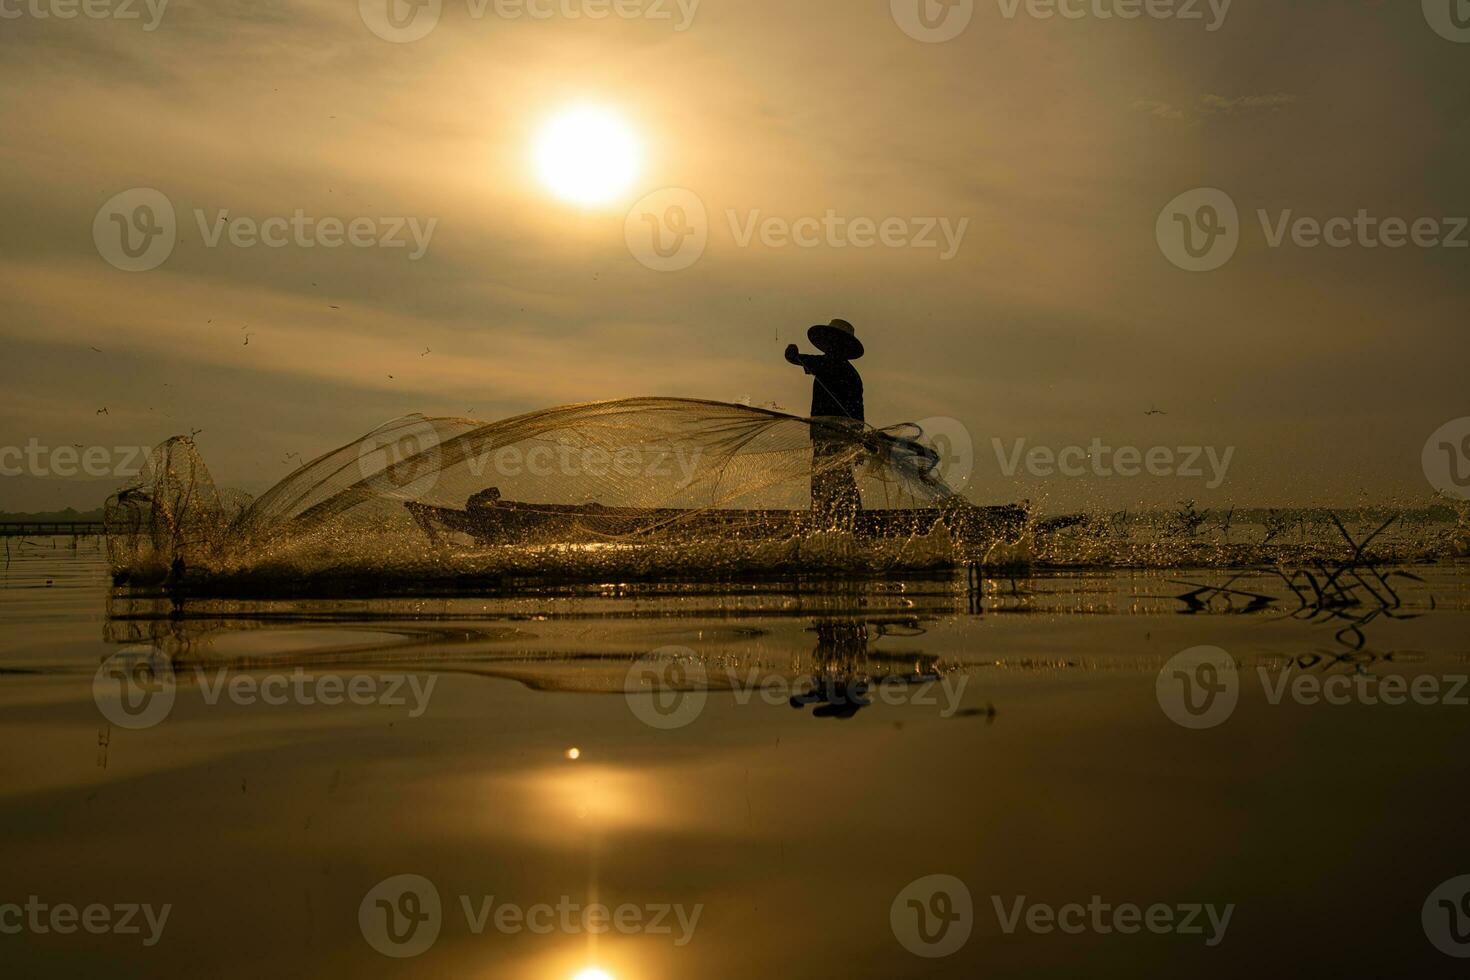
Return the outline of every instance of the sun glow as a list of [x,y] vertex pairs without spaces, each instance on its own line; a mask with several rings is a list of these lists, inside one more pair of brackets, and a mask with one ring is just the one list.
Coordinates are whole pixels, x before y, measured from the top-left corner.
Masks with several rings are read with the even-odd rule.
[[600,106],[582,105],[563,110],[549,120],[537,134],[533,153],[535,170],[542,183],[559,199],[585,207],[594,207],[615,201],[629,189],[640,168],[641,148],[632,129],[618,114]]
[[614,980],[613,976],[608,972],[596,967],[588,967],[575,976],[573,980]]

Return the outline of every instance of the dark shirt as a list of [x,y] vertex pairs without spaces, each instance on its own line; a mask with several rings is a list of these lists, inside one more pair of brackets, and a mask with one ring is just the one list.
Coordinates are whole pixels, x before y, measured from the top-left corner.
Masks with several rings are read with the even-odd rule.
[[864,422],[863,384],[860,376],[850,360],[829,355],[815,355],[797,354],[795,363],[799,363],[806,373],[814,376],[813,393],[810,415],[814,417],[825,416],[845,417]]

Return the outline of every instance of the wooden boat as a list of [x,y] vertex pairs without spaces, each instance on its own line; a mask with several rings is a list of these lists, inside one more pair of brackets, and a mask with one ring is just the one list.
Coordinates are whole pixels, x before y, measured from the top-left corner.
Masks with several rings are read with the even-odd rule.
[[[610,507],[595,503],[577,505],[529,503],[503,500],[494,488],[473,495],[462,510],[409,501],[405,505],[430,540],[441,544],[450,532],[468,535],[480,546],[531,543],[579,543],[652,537],[719,537],[727,539],[783,539],[797,537],[814,529],[810,510],[699,509]],[[956,499],[933,507],[859,511],[853,530],[859,538],[903,538],[930,534],[941,523],[959,539],[968,543],[1017,539],[1027,523],[1028,510],[1021,505],[979,507]]]

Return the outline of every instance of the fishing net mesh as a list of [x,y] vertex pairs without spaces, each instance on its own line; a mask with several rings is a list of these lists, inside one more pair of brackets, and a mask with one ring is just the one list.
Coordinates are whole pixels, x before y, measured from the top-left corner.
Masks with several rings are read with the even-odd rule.
[[980,513],[953,493],[934,472],[938,457],[912,425],[885,429],[798,417],[744,406],[680,399],[637,399],[550,409],[488,424],[470,419],[406,416],[305,464],[252,502],[218,491],[190,439],[176,438],[157,449],[143,474],[108,503],[109,549],[115,570],[141,578],[189,572],[231,575],[312,573],[442,575],[502,571],[647,571],[812,561],[824,547],[833,559],[860,567],[950,561]]

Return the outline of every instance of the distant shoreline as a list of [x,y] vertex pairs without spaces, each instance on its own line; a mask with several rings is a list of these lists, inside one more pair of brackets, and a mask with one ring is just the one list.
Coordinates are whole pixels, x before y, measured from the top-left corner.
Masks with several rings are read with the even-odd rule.
[[35,512],[12,512],[0,511],[0,523],[48,522],[55,521],[101,521],[105,518],[101,507],[87,511],[78,511],[73,508],[67,508],[57,511]]

